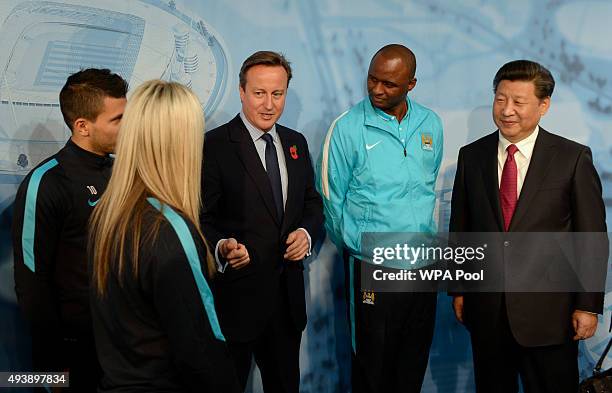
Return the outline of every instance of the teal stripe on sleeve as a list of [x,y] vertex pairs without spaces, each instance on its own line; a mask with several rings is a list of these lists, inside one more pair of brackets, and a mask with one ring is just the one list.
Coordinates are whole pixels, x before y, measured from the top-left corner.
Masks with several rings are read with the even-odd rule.
[[24,264],[33,272],[35,272],[35,266],[34,243],[36,220],[36,205],[38,192],[41,180],[45,173],[59,164],[56,159],[52,159],[36,169],[32,174],[30,178],[26,194],[22,233],[22,249]]
[[162,205],[156,198],[147,198],[148,202],[163,214],[175,231],[187,256],[190,267],[195,280],[211,327],[216,338],[225,342],[225,338],[221,331],[214,304],[214,299],[212,293],[202,272],[199,256],[193,239],[187,225],[182,217],[178,214],[168,205]]

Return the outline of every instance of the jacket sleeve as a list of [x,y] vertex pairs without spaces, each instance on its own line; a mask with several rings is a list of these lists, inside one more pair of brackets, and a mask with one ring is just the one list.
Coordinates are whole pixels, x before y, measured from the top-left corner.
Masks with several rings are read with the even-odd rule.
[[339,250],[342,250],[344,246],[342,231],[343,211],[350,180],[352,176],[352,166],[351,161],[346,157],[350,152],[341,137],[338,124],[334,121],[324,140],[317,166],[317,187],[322,197],[325,217],[325,228],[330,239],[335,243]]
[[321,229],[323,222],[323,209],[321,197],[315,187],[315,176],[308,146],[306,139],[302,135],[302,143],[304,147],[307,162],[305,165],[305,177],[306,188],[304,194],[304,198],[302,220],[299,227],[306,229],[312,240],[312,247],[316,243],[320,236]]
[[218,241],[226,237],[219,230],[218,222],[222,213],[223,188],[220,168],[213,151],[210,147],[210,143],[205,141],[204,146],[204,156],[202,170],[202,211],[200,219],[203,232],[209,244],[211,250],[215,250],[215,247]]
[[[163,225],[159,234],[151,262],[152,298],[163,328],[168,338],[175,365],[181,376],[181,380],[190,392],[238,392],[237,377],[224,340],[218,338],[211,322],[211,312],[215,314],[212,294],[208,291],[208,296],[200,291],[196,281],[208,285],[204,276],[205,266],[201,265],[199,273],[192,270],[187,257],[176,234],[167,225]],[[205,301],[213,305],[211,309],[204,306]],[[198,252],[203,255],[202,247]]]
[[[451,206],[451,213],[449,227],[449,242],[451,246],[457,246],[461,241],[461,232],[470,232],[469,215],[469,208],[467,203],[467,199],[465,183],[465,166],[464,149],[462,148],[459,152],[456,171],[452,193]],[[451,296],[459,296],[463,294],[458,283],[450,283],[448,294]],[[451,270],[458,266],[450,261],[449,265]]]
[[14,206],[13,234],[14,267],[15,289],[19,305],[30,326],[32,338],[33,370],[38,371],[62,371],[61,355],[61,345],[63,339],[60,328],[60,310],[57,291],[54,284],[55,266],[56,255],[66,212],[66,204],[70,203],[67,195],[45,175],[38,184],[29,177],[21,185],[17,193]]
[[457,164],[452,193],[451,206],[451,213],[449,227],[449,232],[451,233],[468,232],[470,226],[468,221],[469,213],[469,208],[467,203],[467,199],[465,183],[465,166],[463,149],[460,149],[458,157]]
[[[609,247],[607,232],[605,206],[602,197],[602,186],[598,175],[593,163],[591,151],[587,146],[579,154],[572,182],[571,200],[573,232],[588,232],[588,234],[577,234],[578,252],[580,267],[581,279],[588,281],[587,292],[576,293],[575,310],[587,311],[597,313],[603,313],[604,293]],[[592,279],[601,279],[595,284]],[[597,288],[596,292],[590,291]]]
[[443,126],[440,118],[436,115],[436,120],[437,126],[439,130],[436,137],[435,163],[435,177],[437,180],[443,157],[444,145],[444,137]]

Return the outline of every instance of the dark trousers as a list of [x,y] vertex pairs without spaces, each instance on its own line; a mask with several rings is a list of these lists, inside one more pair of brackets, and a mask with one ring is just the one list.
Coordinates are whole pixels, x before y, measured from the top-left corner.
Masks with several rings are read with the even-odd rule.
[[[353,345],[352,368],[352,392],[357,393],[420,392],[427,366],[434,328],[437,299],[437,292],[402,292],[398,293],[362,291],[360,285],[361,261],[351,258],[345,253],[345,270],[347,274],[347,299],[349,315],[349,323]],[[354,263],[352,274],[350,264]]]
[[228,347],[235,364],[240,386],[244,392],[251,368],[251,360],[253,356],[260,371],[264,390],[265,393],[298,393],[300,380],[299,357],[300,342],[302,333],[295,328],[288,311],[288,306],[285,304],[280,307],[260,336],[251,342],[243,343],[228,341]]
[[477,329],[471,332],[476,388],[477,393],[518,393],[519,374],[525,393],[577,393],[579,380],[577,354],[578,346],[577,342],[572,341],[559,345],[536,347],[525,347],[517,343],[510,329],[505,307],[502,307],[497,331],[476,333]]

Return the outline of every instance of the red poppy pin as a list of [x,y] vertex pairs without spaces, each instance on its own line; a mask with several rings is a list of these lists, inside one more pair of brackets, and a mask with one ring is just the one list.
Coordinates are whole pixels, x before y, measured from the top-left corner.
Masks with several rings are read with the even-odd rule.
[[298,157],[297,147],[298,146],[294,145],[290,147],[290,152],[292,159],[296,160]]

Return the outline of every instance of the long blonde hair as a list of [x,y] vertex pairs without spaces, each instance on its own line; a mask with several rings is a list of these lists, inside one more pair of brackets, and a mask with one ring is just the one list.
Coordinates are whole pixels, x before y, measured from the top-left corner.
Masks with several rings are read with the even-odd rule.
[[[133,92],[124,112],[116,149],[116,157],[111,178],[107,188],[93,212],[90,224],[90,250],[93,254],[93,283],[99,295],[104,295],[109,273],[113,267],[120,273],[124,270],[126,239],[131,239],[132,251],[130,257],[133,262],[133,274],[137,275],[139,245],[142,239],[154,239],[160,225],[142,229],[143,210],[150,208],[145,198],[153,197],[179,212],[194,224],[200,236],[204,239],[199,224],[202,153],[204,134],[204,115],[198,99],[192,91],[180,84],[158,80],[152,80],[142,84]],[[206,246],[207,267],[210,274],[214,273],[213,261]]]

